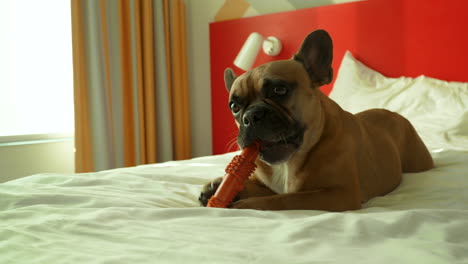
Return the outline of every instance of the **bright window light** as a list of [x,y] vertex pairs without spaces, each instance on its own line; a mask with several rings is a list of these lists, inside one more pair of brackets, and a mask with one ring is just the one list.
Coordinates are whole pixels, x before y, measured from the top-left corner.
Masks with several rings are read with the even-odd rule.
[[70,0],[8,0],[0,2],[0,137],[5,136],[39,134],[72,133],[74,128],[73,101],[73,77]]

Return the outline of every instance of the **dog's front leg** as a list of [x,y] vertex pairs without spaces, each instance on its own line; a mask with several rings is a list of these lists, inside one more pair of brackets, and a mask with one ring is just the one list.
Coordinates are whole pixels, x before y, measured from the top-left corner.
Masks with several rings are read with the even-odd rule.
[[[240,199],[246,199],[254,197],[267,196],[275,195],[275,193],[262,183],[254,176],[251,176],[244,184],[244,189],[234,198],[234,202]],[[222,181],[222,177],[220,177],[203,186],[201,193],[199,197],[200,204],[203,206],[207,205],[208,201],[215,193],[220,185]]]
[[255,197],[259,197],[276,195],[276,193],[270,189],[260,181],[254,176],[245,181],[244,185],[244,189],[238,194],[238,198],[241,200],[243,199],[247,199]]
[[292,193],[260,197],[256,197],[240,200],[232,204],[231,208],[242,209],[273,210],[314,210],[337,211],[335,212],[360,209],[361,205],[359,195],[355,193],[341,189],[318,189],[320,190]]

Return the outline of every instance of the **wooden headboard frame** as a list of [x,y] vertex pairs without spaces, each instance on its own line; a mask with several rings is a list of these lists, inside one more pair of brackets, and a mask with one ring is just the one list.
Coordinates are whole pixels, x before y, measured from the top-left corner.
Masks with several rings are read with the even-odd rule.
[[[269,57],[261,51],[254,66],[273,60],[288,59],[296,52],[305,36],[311,31],[321,28],[329,32],[334,42],[334,56],[333,67],[336,73],[346,50],[350,50],[360,61],[389,77],[408,76],[413,77],[423,74],[428,76],[450,81],[468,81],[468,20],[466,16],[468,9],[468,1],[464,0],[370,0],[366,1],[320,7],[214,23],[210,24],[211,86],[213,149],[213,154],[219,154],[237,149],[237,144],[231,144],[237,135],[237,129],[227,105],[228,94],[224,86],[223,73],[225,68],[232,67],[238,75],[244,72],[233,65],[233,61],[248,35],[254,31],[266,36],[274,35],[282,40],[283,51],[276,57]],[[322,91],[328,94],[332,88],[333,83],[323,87]]]

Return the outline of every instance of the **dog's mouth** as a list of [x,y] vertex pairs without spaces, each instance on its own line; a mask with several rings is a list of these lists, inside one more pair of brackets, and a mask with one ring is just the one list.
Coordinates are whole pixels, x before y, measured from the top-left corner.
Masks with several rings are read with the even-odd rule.
[[274,164],[286,161],[300,146],[302,143],[302,139],[303,135],[302,130],[297,130],[296,132],[288,136],[281,135],[281,134],[277,136],[277,139],[269,140],[259,139],[260,145],[260,149],[259,153],[260,159],[270,164]]
[[244,113],[242,117],[238,120],[240,124],[239,130],[238,141],[239,146],[243,148],[251,144],[256,141],[260,142],[259,158],[263,161],[271,165],[287,161],[293,153],[297,151],[302,144],[305,128],[301,123],[293,118],[287,109],[278,105],[266,102],[261,102],[250,106]]

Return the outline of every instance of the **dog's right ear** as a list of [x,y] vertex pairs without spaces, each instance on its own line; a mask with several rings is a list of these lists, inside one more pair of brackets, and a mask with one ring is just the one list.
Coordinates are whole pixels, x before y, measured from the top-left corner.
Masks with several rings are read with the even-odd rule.
[[237,77],[231,68],[226,68],[224,72],[224,78],[226,89],[230,92],[232,85],[234,81]]

